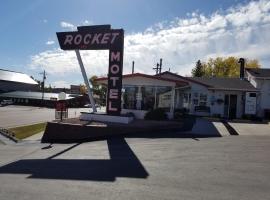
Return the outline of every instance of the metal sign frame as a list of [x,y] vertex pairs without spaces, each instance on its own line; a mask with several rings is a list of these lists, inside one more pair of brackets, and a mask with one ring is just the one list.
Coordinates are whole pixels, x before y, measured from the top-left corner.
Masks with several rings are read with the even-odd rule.
[[85,26],[77,27],[78,31],[68,32],[58,32],[57,35],[58,39],[61,49],[66,50],[75,50],[78,61],[80,65],[82,74],[87,87],[90,100],[94,112],[96,112],[95,103],[93,98],[92,93],[86,73],[83,64],[79,51],[80,50],[109,50],[109,59],[108,78],[107,101],[107,105],[106,110],[108,115],[120,115],[121,109],[121,95],[122,83],[123,61],[124,35],[124,29],[111,29],[111,25],[97,25],[95,26]]

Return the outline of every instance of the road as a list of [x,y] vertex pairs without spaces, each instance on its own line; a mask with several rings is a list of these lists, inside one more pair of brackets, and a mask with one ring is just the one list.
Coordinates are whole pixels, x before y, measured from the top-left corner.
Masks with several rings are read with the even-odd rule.
[[[55,113],[54,109],[46,108],[35,107],[25,106],[19,106],[12,105],[8,106],[0,107],[0,127],[8,128],[9,127],[13,127],[30,124],[42,122],[51,121],[55,119]],[[89,108],[70,108],[69,111],[69,117],[78,117],[81,111],[89,111]]]
[[215,138],[170,138],[169,132],[166,138],[145,138],[111,139],[107,141],[98,141],[79,144],[55,144],[51,145],[36,143],[23,143],[11,145],[0,145],[0,200],[27,199],[51,200],[78,199],[108,199],[112,200],[143,199],[163,200],[168,199],[210,199],[214,200],[219,199],[224,200],[235,199],[239,200],[270,199],[270,161],[269,157],[270,151],[270,136],[230,136]]

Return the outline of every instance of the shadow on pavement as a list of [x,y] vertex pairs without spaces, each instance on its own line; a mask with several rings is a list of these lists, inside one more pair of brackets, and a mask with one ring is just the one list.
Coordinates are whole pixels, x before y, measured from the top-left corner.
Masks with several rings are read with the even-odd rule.
[[230,135],[239,135],[239,133],[225,120],[221,120],[221,121],[228,131]]
[[91,181],[114,181],[118,177],[141,178],[147,178],[149,175],[145,168],[124,139],[125,138],[118,138],[116,139],[111,139],[107,140],[110,156],[110,160],[90,159],[56,159],[56,157],[80,145],[81,144],[76,144],[70,147],[65,150],[53,155],[46,159],[29,159],[21,160],[11,163],[0,168],[0,174],[31,174],[28,178],[51,179],[80,180]]

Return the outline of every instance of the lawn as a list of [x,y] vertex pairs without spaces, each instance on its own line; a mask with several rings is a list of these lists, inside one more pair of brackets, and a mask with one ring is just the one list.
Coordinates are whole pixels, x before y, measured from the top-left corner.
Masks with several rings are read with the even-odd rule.
[[14,133],[16,138],[19,139],[23,139],[29,137],[33,135],[41,132],[44,131],[47,123],[40,123],[36,124],[24,126],[12,128],[8,129]]

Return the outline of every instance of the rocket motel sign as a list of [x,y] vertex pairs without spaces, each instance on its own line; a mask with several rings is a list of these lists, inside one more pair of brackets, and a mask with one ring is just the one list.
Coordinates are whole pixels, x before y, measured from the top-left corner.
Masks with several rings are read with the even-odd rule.
[[58,39],[61,49],[66,50],[102,50],[109,49],[109,60],[108,79],[107,102],[107,114],[112,115],[120,115],[121,109],[121,97],[122,79],[123,57],[124,35],[124,29],[111,29],[111,25],[99,25],[95,26],[87,26],[77,27],[78,31],[72,32],[58,32],[57,35]]

